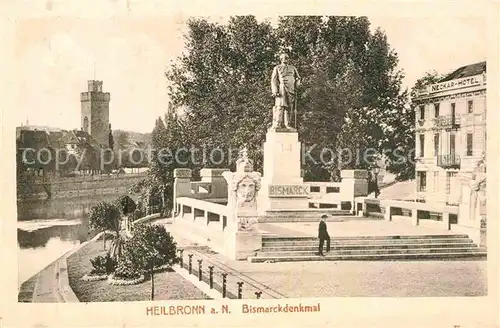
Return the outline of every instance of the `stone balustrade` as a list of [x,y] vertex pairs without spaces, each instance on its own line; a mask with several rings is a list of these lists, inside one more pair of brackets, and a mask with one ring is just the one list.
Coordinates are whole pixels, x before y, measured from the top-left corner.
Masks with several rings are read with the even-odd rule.
[[[362,212],[364,216],[381,216],[388,221],[392,221],[395,219],[411,220],[412,225],[416,226],[419,225],[440,227],[446,230],[450,230],[450,226],[451,222],[458,223],[458,218],[459,210],[458,206],[453,206],[436,203],[427,203],[403,201],[376,199],[364,197],[356,197],[355,202],[357,211]],[[456,217],[455,221],[452,217]]]
[[303,182],[310,186],[310,196],[309,201],[310,207],[323,208],[338,208],[344,210],[350,210],[355,213],[354,199],[355,197],[368,195],[368,172],[364,170],[341,170],[341,182]]
[[188,197],[196,199],[202,199],[207,200],[209,199],[214,202],[227,203],[227,184],[221,173],[228,171],[228,169],[202,169],[200,173],[201,177],[201,181],[192,181],[192,169],[182,168],[180,169],[174,169],[174,175],[175,179],[174,184],[174,195],[173,199],[174,203],[173,206],[176,215],[178,213],[176,203],[179,198],[184,197]]
[[227,219],[229,214],[229,210],[227,206],[203,200],[186,197],[179,197],[176,201],[176,207],[175,212],[178,213],[177,219],[182,219],[188,217],[192,218],[194,221],[202,217],[207,226],[210,225],[212,226],[217,225],[217,229],[224,230],[227,225]]

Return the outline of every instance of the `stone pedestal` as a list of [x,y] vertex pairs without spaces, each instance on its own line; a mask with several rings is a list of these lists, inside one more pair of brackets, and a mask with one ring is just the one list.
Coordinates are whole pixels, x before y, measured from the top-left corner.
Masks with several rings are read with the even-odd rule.
[[191,169],[183,168],[178,168],[174,170],[174,175],[175,181],[174,179],[173,194],[173,209],[176,213],[176,199],[179,197],[191,196],[191,183],[192,173]]
[[258,232],[251,231],[247,232],[245,231],[225,231],[224,241],[225,255],[234,260],[246,260],[250,256],[255,256],[257,251],[262,248],[262,234]]
[[259,199],[259,213],[261,214],[270,209],[308,209],[309,186],[303,184],[303,179],[301,176],[301,144],[298,139],[298,134],[296,130],[292,129],[270,129],[266,135],[266,141],[264,144],[264,176],[262,180],[262,186]]
[[205,168],[200,170],[201,182],[209,182],[211,185],[211,198],[228,198],[228,190],[227,183],[224,177],[223,178],[223,173],[229,171],[229,169],[215,169],[211,168],[209,169]]

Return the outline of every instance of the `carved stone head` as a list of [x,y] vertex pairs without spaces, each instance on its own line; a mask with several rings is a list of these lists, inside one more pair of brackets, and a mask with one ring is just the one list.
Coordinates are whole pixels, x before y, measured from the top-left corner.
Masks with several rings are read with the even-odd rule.
[[238,184],[237,189],[237,198],[239,202],[251,202],[255,200],[256,192],[256,185],[255,181],[251,178],[247,176],[242,179]]

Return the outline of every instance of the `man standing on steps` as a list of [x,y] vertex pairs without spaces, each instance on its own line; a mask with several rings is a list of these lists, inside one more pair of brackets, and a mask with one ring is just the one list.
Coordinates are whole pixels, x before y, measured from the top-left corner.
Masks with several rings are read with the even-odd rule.
[[328,216],[327,214],[322,214],[321,216],[321,220],[319,224],[318,234],[319,242],[319,251],[317,255],[324,256],[323,251],[323,247],[325,239],[326,241],[326,252],[330,252],[330,237],[327,230],[327,225],[325,221]]

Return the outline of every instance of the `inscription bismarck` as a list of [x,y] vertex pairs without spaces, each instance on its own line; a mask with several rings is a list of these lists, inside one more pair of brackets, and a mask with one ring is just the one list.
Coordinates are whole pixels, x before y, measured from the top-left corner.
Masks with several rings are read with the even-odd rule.
[[271,197],[305,197],[309,196],[310,189],[308,185],[269,185],[269,191],[268,196]]

